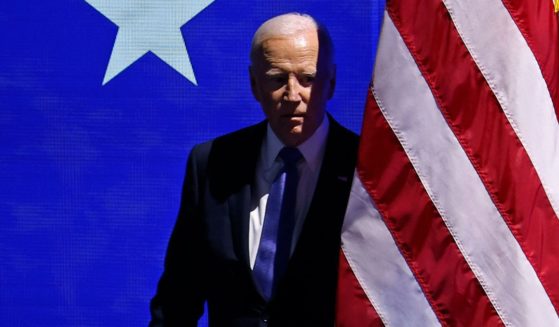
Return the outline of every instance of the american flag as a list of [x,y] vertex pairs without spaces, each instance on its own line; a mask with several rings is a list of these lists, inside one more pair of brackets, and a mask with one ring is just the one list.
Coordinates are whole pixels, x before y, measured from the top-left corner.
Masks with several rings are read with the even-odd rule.
[[557,4],[549,0],[388,0],[386,8],[373,77],[366,104],[358,163],[343,228],[336,326],[559,326],[559,48]]

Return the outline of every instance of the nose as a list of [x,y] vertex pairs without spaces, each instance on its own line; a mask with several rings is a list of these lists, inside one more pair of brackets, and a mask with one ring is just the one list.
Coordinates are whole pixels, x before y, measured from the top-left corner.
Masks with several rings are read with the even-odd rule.
[[301,86],[297,78],[297,77],[292,74],[290,74],[288,79],[286,85],[284,96],[285,100],[293,102],[301,101],[301,93],[300,95]]

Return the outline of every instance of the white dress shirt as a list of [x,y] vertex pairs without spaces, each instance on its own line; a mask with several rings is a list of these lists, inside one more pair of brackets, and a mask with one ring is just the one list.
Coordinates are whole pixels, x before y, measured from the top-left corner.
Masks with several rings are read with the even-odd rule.
[[[278,157],[280,150],[285,146],[278,138],[268,124],[266,136],[262,143],[260,155],[256,168],[255,184],[253,187],[251,199],[251,207],[249,227],[249,251],[251,268],[254,267],[260,241],[265,215],[268,194],[274,179],[277,175],[282,166],[282,162]],[[324,117],[322,123],[310,138],[296,148],[302,153],[303,159],[298,164],[299,181],[297,188],[297,196],[295,212],[295,216],[296,220],[304,219],[309,209],[319,175],[322,162],[324,155],[329,127],[328,117]],[[298,235],[293,234],[294,239],[297,239]]]

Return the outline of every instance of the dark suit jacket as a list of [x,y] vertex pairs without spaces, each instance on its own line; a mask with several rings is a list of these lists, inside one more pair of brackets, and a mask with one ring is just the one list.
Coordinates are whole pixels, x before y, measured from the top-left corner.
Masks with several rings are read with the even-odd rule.
[[279,283],[277,292],[268,304],[262,297],[253,282],[249,260],[248,235],[251,189],[254,182],[256,165],[266,130],[265,122],[235,132],[196,146],[191,152],[188,163],[179,215],[169,243],[165,264],[165,269],[151,304],[152,326],[195,326],[203,311],[204,301],[208,302],[210,326],[333,326],[341,227],[349,194],[355,163],[358,137],[330,118],[330,128],[323,162],[313,199],[283,279]]

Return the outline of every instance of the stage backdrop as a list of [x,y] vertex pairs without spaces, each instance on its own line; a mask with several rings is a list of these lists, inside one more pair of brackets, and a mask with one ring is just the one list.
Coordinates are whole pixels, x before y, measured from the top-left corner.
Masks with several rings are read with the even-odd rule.
[[157,0],[30,0],[26,1],[3,1],[0,8],[0,144],[0,326],[145,326],[149,319],[148,307],[162,269],[166,246],[176,217],[187,155],[193,145],[262,120],[264,115],[250,93],[248,74],[248,55],[252,33],[267,18],[285,12],[296,11],[309,13],[328,25],[336,46],[338,82],[335,97],[329,104],[329,111],[346,126],[359,132],[384,3],[380,1],[299,1]]

